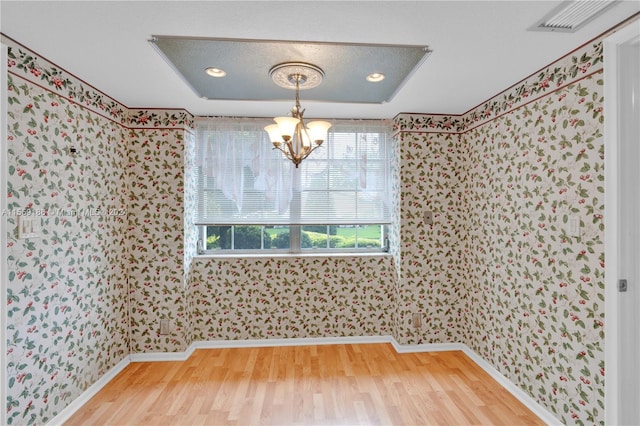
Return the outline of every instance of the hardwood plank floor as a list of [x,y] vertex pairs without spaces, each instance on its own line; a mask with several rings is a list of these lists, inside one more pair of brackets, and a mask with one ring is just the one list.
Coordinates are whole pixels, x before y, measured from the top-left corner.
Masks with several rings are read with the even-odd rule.
[[544,423],[464,354],[460,351],[398,354],[390,344],[337,344],[324,345],[196,350],[188,360],[183,362],[136,362],[129,365],[69,419],[66,425],[337,425],[540,425]]

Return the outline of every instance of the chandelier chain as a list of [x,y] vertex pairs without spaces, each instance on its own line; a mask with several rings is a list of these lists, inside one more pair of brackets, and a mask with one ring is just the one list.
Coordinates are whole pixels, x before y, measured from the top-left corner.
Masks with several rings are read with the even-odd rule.
[[[291,120],[284,117],[276,117],[275,121],[279,124],[265,127],[273,144],[273,148],[282,152],[298,168],[299,164],[321,145],[326,137],[326,133],[331,124],[325,121],[316,121],[309,123],[309,128],[305,125],[303,117],[305,110],[300,107],[300,89],[303,84],[305,88],[314,87],[318,85],[324,75],[321,69],[309,64],[293,63],[291,64],[281,64],[273,67],[270,73],[275,83],[282,87],[288,87],[282,84],[287,81],[290,87],[295,86],[295,104],[291,110]],[[295,120],[290,124],[289,130],[284,130],[279,127],[280,122],[288,122]],[[287,75],[282,75],[285,70],[292,71]],[[308,71],[312,77],[311,79],[304,73]]]

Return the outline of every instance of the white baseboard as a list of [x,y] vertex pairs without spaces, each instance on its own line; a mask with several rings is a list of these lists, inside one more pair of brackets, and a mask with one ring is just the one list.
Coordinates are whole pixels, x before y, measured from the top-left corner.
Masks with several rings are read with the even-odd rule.
[[347,336],[345,337],[326,337],[306,338],[272,339],[250,340],[212,341],[199,341],[194,343],[198,349],[213,348],[232,348],[255,347],[295,346],[316,345],[349,344],[382,343],[393,343],[393,338],[390,336]]
[[563,423],[556,418],[545,408],[539,404],[525,392],[507,378],[494,367],[467,346],[465,345],[461,345],[464,347],[463,352],[494,379],[542,420],[548,425],[562,425]]
[[192,343],[184,352],[165,352],[143,353],[134,353],[130,355],[131,362],[152,362],[175,361],[186,361],[192,354],[195,349],[196,349]]
[[51,420],[47,424],[47,426],[56,426],[64,424],[74,414],[87,402],[94,396],[107,384],[121,372],[124,368],[130,364],[130,357],[127,356],[101,377],[78,397],[74,400]]
[[403,345],[399,344],[396,340],[392,338],[392,344],[397,353],[404,353],[427,352],[457,351],[463,351],[465,346],[465,345],[458,343],[448,343],[426,344],[421,344]]
[[392,343],[396,348],[395,340],[390,336],[349,336],[345,337],[329,337],[307,338],[284,338],[244,340],[221,340],[199,341],[193,342],[184,352],[164,353],[142,353],[130,355],[132,362],[150,362],[173,361],[183,361],[189,358],[196,349],[244,348],[257,347],[292,346],[317,345],[346,344],[381,343]]
[[318,345],[345,344],[390,343],[397,353],[456,351],[461,351],[471,358],[474,362],[548,425],[559,425],[563,424],[547,410],[503,375],[499,371],[463,343],[401,345],[391,336],[348,336],[341,337],[296,338],[284,339],[198,341],[192,343],[185,352],[165,353],[152,353],[132,354],[118,364],[82,394],[53,419],[47,425],[60,425],[67,420],[91,398],[131,362],[185,361],[198,349],[243,348],[258,347]]

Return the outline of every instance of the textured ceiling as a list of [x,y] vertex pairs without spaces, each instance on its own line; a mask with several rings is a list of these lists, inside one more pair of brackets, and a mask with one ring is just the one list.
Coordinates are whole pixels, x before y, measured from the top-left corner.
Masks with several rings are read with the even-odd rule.
[[[273,83],[269,71],[278,64],[297,62],[311,64],[321,69],[324,75],[321,85],[304,91],[304,99],[327,102],[382,103],[390,100],[412,72],[428,55],[427,46],[401,46],[364,44],[326,43],[287,41],[154,36],[151,42],[200,98],[215,100],[292,100],[292,92]],[[226,77],[213,78],[204,72],[210,66],[226,71]],[[384,80],[374,83],[367,81],[366,76],[373,73],[385,74]]]
[[301,101],[310,118],[390,118],[401,112],[459,114],[465,112],[554,61],[638,12],[640,4],[637,0],[622,0],[574,33],[536,32],[527,30],[562,1],[547,1],[309,1],[20,1],[2,0],[0,4],[1,32],[130,107],[184,108],[196,115],[266,116],[282,115],[291,108],[291,100],[250,101],[201,99],[165,61],[149,42],[153,35],[207,38],[225,38],[428,46],[432,51],[427,60],[417,69],[388,103],[372,104],[305,100],[305,93],[301,92]]

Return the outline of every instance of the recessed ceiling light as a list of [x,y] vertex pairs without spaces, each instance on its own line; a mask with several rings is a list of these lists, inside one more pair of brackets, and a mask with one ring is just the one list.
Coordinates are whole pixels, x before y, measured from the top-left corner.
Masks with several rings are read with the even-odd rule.
[[385,79],[385,75],[381,73],[372,73],[368,75],[367,74],[366,80],[370,82],[379,82]]
[[210,76],[215,77],[224,77],[226,76],[226,72],[223,70],[219,68],[213,67],[208,67],[210,68],[206,68],[205,72]]

